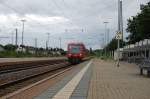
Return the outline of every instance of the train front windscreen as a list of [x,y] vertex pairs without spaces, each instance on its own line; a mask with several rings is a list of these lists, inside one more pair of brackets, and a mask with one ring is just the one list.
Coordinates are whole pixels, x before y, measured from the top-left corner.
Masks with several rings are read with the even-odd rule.
[[70,46],[70,53],[71,53],[75,54],[80,52],[80,46],[76,45],[72,46]]

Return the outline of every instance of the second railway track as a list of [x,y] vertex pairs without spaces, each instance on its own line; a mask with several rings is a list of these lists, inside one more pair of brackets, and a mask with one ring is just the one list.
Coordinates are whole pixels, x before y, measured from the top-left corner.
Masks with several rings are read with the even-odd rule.
[[37,62],[20,64],[13,64],[12,66],[10,65],[3,66],[3,68],[1,65],[0,72],[0,87],[2,87],[15,82],[25,79],[38,75],[43,74],[47,72],[53,71],[58,69],[61,68],[62,68],[69,65],[69,63],[64,60],[56,60],[58,61],[54,60],[56,61],[43,61],[39,62],[35,63]]

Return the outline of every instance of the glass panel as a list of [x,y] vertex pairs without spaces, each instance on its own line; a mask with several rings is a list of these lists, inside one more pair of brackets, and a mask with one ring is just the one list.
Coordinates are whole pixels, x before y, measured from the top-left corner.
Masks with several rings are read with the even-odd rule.
[[80,51],[80,46],[76,45],[72,46],[70,46],[70,53],[79,53]]

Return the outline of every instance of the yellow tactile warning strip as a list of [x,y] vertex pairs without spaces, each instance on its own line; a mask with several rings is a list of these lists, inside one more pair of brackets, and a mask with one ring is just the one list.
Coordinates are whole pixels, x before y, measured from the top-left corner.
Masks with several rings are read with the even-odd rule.
[[52,99],[69,99],[71,96],[76,87],[82,78],[85,73],[91,64],[93,62],[91,61],[76,75],[76,76],[72,78],[73,79],[69,81],[61,90],[56,93],[56,95],[54,95]]

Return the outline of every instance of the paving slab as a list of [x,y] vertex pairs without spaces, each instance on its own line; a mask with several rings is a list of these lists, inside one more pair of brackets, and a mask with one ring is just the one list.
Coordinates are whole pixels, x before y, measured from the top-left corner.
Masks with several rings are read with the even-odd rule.
[[90,83],[92,71],[92,63],[91,65],[84,75],[79,83],[72,94],[70,98],[71,99],[87,99],[87,96]]
[[[42,92],[42,93],[35,97],[33,98],[36,99],[52,99],[55,94],[56,96],[57,92],[59,92],[71,79],[72,81],[72,78],[78,74],[81,69],[81,68],[73,72],[69,75],[65,77],[54,85],[50,87],[46,90]],[[65,95],[65,94],[61,96],[60,99],[62,99]],[[69,91],[65,93],[70,93],[70,91]],[[86,62],[87,63],[83,65],[85,65],[88,63]],[[78,99],[80,97],[76,98]],[[85,86],[84,88],[86,88]]]
[[117,67],[115,62],[113,61],[104,61],[99,59],[95,59],[92,67],[93,69],[92,76],[88,93],[88,99],[150,99],[150,78],[148,78],[144,76],[139,75],[139,68],[135,64],[131,64],[123,62],[121,62],[120,67]]
[[[71,88],[64,92],[64,96],[63,94],[60,96],[56,98],[58,99],[150,99],[150,85],[149,87],[150,82],[150,78],[146,77],[147,76],[142,76],[139,74],[139,70],[138,66],[134,64],[130,64],[125,62],[121,62],[120,65],[120,67],[117,67],[115,62],[113,61],[105,61],[98,59],[94,59],[92,63],[83,76],[73,91],[74,92],[69,92],[73,89]],[[55,84],[55,85],[48,89],[40,95],[34,98],[35,99],[50,99],[54,96],[66,85],[70,82],[72,78],[76,76],[79,72],[80,71],[76,72],[75,72],[69,75],[59,82]],[[67,95],[67,94],[71,94],[72,95],[68,98]],[[74,85],[75,85],[76,81],[71,84]]]

